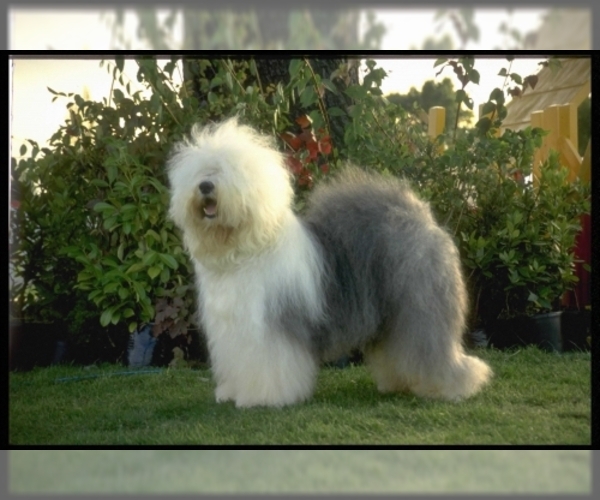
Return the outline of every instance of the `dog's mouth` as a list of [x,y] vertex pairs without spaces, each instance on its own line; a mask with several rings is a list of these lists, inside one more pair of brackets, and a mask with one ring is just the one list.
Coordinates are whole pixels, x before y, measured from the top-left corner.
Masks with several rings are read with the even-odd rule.
[[205,198],[202,206],[202,210],[204,217],[211,219],[215,218],[217,214],[217,203],[215,199],[209,198]]

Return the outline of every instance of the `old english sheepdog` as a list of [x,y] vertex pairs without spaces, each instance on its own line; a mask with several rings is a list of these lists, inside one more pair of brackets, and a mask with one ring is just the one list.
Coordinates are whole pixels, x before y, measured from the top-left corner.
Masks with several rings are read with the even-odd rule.
[[304,401],[313,394],[319,363],[338,358],[353,349],[361,349],[379,391],[411,392],[422,397],[458,400],[476,393],[491,376],[491,370],[482,360],[466,354],[461,343],[468,303],[457,250],[450,236],[436,224],[429,207],[400,180],[375,176],[353,168],[314,189],[305,218],[298,218],[292,210],[293,188],[284,159],[271,140],[233,118],[212,126],[194,127],[189,138],[176,146],[167,166],[171,189],[170,215],[183,232],[183,241],[194,263],[199,297],[199,320],[206,334],[218,401],[233,400],[238,408],[258,405],[281,406]]

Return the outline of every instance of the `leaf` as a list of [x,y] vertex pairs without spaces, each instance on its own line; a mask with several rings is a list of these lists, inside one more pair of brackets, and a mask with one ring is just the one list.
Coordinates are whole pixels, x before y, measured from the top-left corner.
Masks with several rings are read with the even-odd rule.
[[161,242],[161,238],[157,232],[152,229],[150,229],[146,232],[145,236],[150,236],[155,240],[158,242]]
[[138,297],[138,302],[139,302],[143,301],[146,297],[146,292],[143,286],[139,282],[135,281],[132,284],[132,285]]
[[303,61],[300,59],[292,59],[290,62],[289,67],[289,71],[291,79],[292,79],[296,78],[299,71],[303,64]]
[[146,266],[150,266],[153,265],[156,260],[158,256],[157,252],[156,252],[152,250],[148,250],[150,251],[146,252],[142,259],[142,263]]
[[258,74],[258,72],[255,60],[253,59],[255,58],[251,58],[250,61],[250,71],[252,75],[257,76]]
[[533,90],[537,84],[538,80],[538,76],[536,75],[529,75],[524,80],[524,84],[525,88],[529,85]]
[[482,110],[482,116],[485,116],[491,113],[495,112],[497,107],[495,103],[488,101],[483,105]]
[[124,252],[125,244],[126,243],[122,242],[117,249],[117,256],[120,261],[123,261],[123,256]]
[[112,216],[110,216],[104,220],[103,225],[104,229],[109,230],[107,231],[112,231],[117,228],[120,224],[117,221],[116,217]]
[[504,94],[501,89],[497,88],[494,88],[490,94],[489,100],[491,101],[495,101],[499,104],[504,104],[505,101]]
[[470,81],[476,84],[479,84],[480,80],[480,75],[478,71],[474,69],[472,69],[467,72]]
[[332,117],[341,116],[345,116],[347,113],[340,108],[338,107],[332,107],[327,109],[327,113]]
[[227,85],[230,90],[233,89],[233,82],[232,77],[230,73],[226,73],[225,76],[225,81]]
[[455,98],[455,102],[458,103],[466,102],[467,96],[466,92],[464,90],[460,89],[456,91]]
[[113,313],[113,308],[109,308],[102,313],[100,319],[101,326],[106,327],[111,321]]
[[302,106],[305,107],[309,107],[316,102],[317,98],[316,94],[313,88],[314,87],[306,87],[302,93],[300,95],[300,101]]
[[523,83],[522,80],[522,78],[519,74],[515,73],[511,73],[510,76],[511,79],[516,83],[520,85]]
[[160,260],[164,262],[167,266],[176,271],[179,266],[178,262],[177,261],[173,256],[166,254],[159,254],[159,256]]
[[558,70],[562,68],[562,64],[560,60],[555,56],[553,56],[548,60],[550,71],[551,69],[552,74],[555,74]]
[[353,99],[358,102],[362,101],[366,98],[367,94],[367,90],[363,86],[357,85],[352,85],[345,90],[346,94]]
[[93,206],[93,210],[96,212],[106,212],[107,214],[111,214],[116,212],[116,208],[113,206],[105,202],[98,202]]
[[446,63],[448,59],[446,58],[440,58],[436,59],[433,66],[434,68],[442,64]]
[[146,267],[145,265],[139,262],[137,263],[135,263],[128,268],[125,272],[126,274],[130,274],[141,271],[142,270]]
[[321,81],[321,84],[328,90],[334,93],[336,93],[339,91],[338,90],[334,83],[330,80],[325,78],[324,77]]
[[98,187],[109,187],[109,183],[102,179],[92,179],[90,182],[90,184]]
[[513,87],[508,90],[508,92],[511,96],[516,97],[520,97],[522,93],[521,89],[518,87]]
[[103,291],[105,294],[109,294],[114,292],[120,287],[120,283],[115,282],[111,282],[104,286]]
[[162,269],[161,268],[157,266],[152,266],[154,267],[150,267],[147,272],[151,279],[152,278],[153,279],[160,274]]
[[119,103],[124,100],[124,95],[122,91],[119,89],[114,89],[113,92],[113,98],[115,102],[115,103]]

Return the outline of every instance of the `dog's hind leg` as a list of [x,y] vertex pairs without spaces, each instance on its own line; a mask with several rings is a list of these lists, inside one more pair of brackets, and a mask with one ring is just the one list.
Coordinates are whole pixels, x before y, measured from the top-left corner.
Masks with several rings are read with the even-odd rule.
[[488,381],[492,373],[488,365],[478,358],[466,354],[462,345],[466,299],[460,275],[439,270],[440,274],[433,275],[427,270],[418,281],[416,275],[411,276],[411,282],[420,283],[413,288],[411,297],[405,297],[395,317],[389,324],[387,333],[381,341],[366,350],[365,357],[380,391],[409,391],[422,397],[456,400],[473,395]]

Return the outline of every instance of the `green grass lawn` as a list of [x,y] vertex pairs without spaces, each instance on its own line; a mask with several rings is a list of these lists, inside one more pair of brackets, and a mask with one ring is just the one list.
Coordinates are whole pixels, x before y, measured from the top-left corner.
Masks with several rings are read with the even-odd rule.
[[[236,409],[232,403],[216,404],[213,393],[214,385],[207,370],[173,369],[155,373],[129,376],[109,375],[125,368],[116,366],[104,366],[89,370],[67,366],[57,366],[26,373],[10,373],[9,442],[14,445],[254,445],[339,445],[343,444],[386,445],[489,445],[546,444],[591,445],[591,420],[590,353],[552,354],[529,348],[517,351],[478,350],[477,354],[489,362],[496,373],[492,383],[478,395],[460,403],[429,401],[406,395],[380,395],[365,366],[353,366],[342,370],[327,368],[321,370],[315,396],[306,403],[281,409],[271,408]],[[100,377],[57,383],[56,378],[93,375]]]
[[591,493],[591,451],[584,450],[276,450],[10,450],[9,455],[9,492],[14,493],[44,493],[48,494],[75,493],[291,493],[515,493]]

